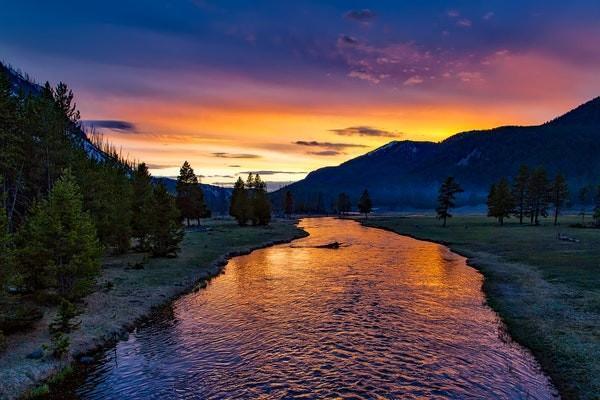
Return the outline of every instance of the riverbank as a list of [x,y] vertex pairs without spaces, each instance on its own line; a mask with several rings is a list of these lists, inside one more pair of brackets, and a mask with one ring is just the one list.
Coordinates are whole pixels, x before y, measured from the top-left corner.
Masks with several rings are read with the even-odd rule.
[[55,310],[46,310],[44,317],[32,330],[7,336],[7,350],[0,355],[0,399],[11,399],[19,397],[67,367],[71,362],[120,338],[125,338],[131,329],[158,307],[193,289],[197,284],[219,274],[230,257],[248,253],[256,249],[306,236],[306,232],[296,226],[297,221],[277,220],[267,227],[239,227],[232,221],[211,220],[204,223],[208,230],[188,232],[182,244],[182,250],[177,258],[165,259],[145,259],[143,254],[129,254],[117,257],[110,257],[104,260],[101,276],[97,280],[99,290],[86,297],[83,302],[80,327],[69,335],[71,343],[68,356],[63,361],[48,357],[38,359],[27,358],[50,342],[48,323],[54,318]]
[[[372,217],[360,220],[364,225],[386,229],[400,234],[447,245],[451,250],[468,258],[468,263],[482,272],[485,277],[483,288],[490,304],[504,320],[512,337],[532,351],[565,399],[600,399],[600,297],[600,230],[571,228],[569,224],[580,220],[575,217],[563,217],[559,226],[555,227],[548,223],[538,227],[523,225],[510,221],[502,227],[495,225],[492,219],[481,217],[458,217],[450,219],[448,228],[442,228],[435,217]],[[558,240],[559,233],[578,240],[574,242]]]

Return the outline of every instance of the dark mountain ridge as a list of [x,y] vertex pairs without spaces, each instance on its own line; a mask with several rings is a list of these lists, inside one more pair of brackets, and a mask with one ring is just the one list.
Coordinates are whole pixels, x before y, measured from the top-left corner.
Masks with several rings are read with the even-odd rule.
[[341,191],[349,193],[354,204],[364,189],[368,189],[376,206],[393,209],[419,208],[430,207],[434,204],[440,182],[447,176],[454,176],[466,190],[458,202],[462,205],[484,204],[490,184],[504,176],[513,176],[522,163],[534,167],[543,165],[551,176],[559,172],[566,176],[574,194],[582,186],[593,183],[600,184],[600,96],[559,117],[538,126],[504,126],[486,130],[477,130],[459,133],[439,142],[409,141],[393,141],[375,150],[334,167],[325,167],[312,172],[304,179],[286,187],[272,195],[275,206],[280,205],[285,190],[291,190],[298,202],[305,204],[313,204],[319,196],[325,199],[325,205],[329,206]]

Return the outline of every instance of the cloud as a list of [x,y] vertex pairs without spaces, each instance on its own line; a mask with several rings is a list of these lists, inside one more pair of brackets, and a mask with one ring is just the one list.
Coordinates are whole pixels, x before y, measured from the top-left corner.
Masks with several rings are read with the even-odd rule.
[[447,10],[447,15],[452,18],[456,18],[456,17],[460,16],[460,15],[459,11],[455,10],[449,10],[448,12]]
[[402,134],[399,132],[393,132],[379,129],[367,126],[354,126],[346,128],[338,129],[331,129],[330,131],[338,135],[343,136],[358,136],[381,137],[397,137]]
[[233,168],[239,168],[242,166],[240,165],[235,164],[233,165],[228,165],[228,167]]
[[287,174],[305,174],[308,172],[302,171],[284,171],[264,170],[260,170],[256,171],[248,171],[240,172],[240,174],[248,174],[250,173],[262,175],[266,175]]
[[120,132],[127,133],[137,133],[136,125],[128,121],[118,120],[82,120],[82,125],[87,128],[94,128],[107,129]]
[[465,18],[461,18],[463,19],[458,20],[456,24],[460,27],[466,27],[464,28],[471,27],[472,25],[472,23],[469,19]]
[[362,70],[354,70],[349,73],[348,72],[348,77],[355,78],[367,81],[376,84],[378,84],[381,80],[379,77],[369,72]]
[[235,153],[218,152],[214,152],[215,153],[212,153],[213,157],[221,158],[238,159],[250,159],[261,158],[261,156],[253,154]]
[[145,163],[148,169],[159,169],[174,168],[179,167],[178,165],[170,164],[149,163],[148,163]]
[[355,38],[351,36],[347,35],[340,35],[338,38],[337,42],[338,46],[354,46],[359,44],[359,41]]
[[485,20],[489,20],[496,14],[493,12],[486,12],[488,13],[484,14],[482,18]]
[[420,84],[424,82],[423,78],[417,75],[410,77],[403,82],[403,85],[408,86],[412,86]]
[[325,150],[323,151],[307,152],[307,154],[315,155],[320,156],[333,156],[337,155],[344,154],[344,153],[334,150]]
[[362,9],[360,10],[351,10],[345,13],[344,17],[347,19],[354,20],[363,23],[367,23],[376,17],[375,13],[369,9]]
[[302,146],[316,147],[320,147],[333,150],[340,150],[348,148],[364,148],[368,146],[362,144],[344,143],[321,142],[315,141],[308,141],[301,140],[294,142],[294,144]]

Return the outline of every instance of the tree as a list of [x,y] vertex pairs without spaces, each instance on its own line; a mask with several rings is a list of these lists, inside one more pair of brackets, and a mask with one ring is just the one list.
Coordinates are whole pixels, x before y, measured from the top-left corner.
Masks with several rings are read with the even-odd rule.
[[132,188],[133,192],[132,201],[132,232],[133,236],[139,239],[139,248],[143,250],[148,250],[148,238],[151,231],[153,195],[152,178],[145,163],[140,163],[134,172],[132,178]]
[[554,180],[551,185],[550,190],[550,201],[553,205],[555,209],[554,216],[554,225],[558,225],[558,216],[562,208],[566,202],[568,198],[569,194],[568,187],[565,177],[561,174],[557,174]]
[[180,211],[182,217],[186,219],[188,227],[190,224],[190,219],[196,219],[199,224],[199,219],[207,216],[208,210],[204,201],[204,196],[197,177],[189,163],[186,160],[180,169],[180,173],[177,179],[176,190],[177,191],[176,204]]
[[260,225],[268,225],[270,221],[271,217],[271,205],[267,193],[266,188],[266,184],[260,177],[257,173],[254,178],[252,202],[253,217],[254,217],[253,223]]
[[438,197],[438,205],[436,209],[437,214],[437,218],[443,220],[443,227],[446,227],[447,222],[447,218],[451,218],[450,209],[455,207],[455,202],[454,202],[456,194],[463,192],[463,190],[453,177],[447,177],[440,187]]
[[365,189],[357,205],[360,213],[365,214],[365,218],[368,218],[368,214],[372,211],[372,203],[371,199],[367,190]]
[[527,192],[527,201],[529,210],[531,224],[539,225],[539,216],[547,217],[548,213],[547,211],[549,199],[550,188],[545,169],[543,167],[539,167],[534,169],[530,176]]
[[248,198],[244,183],[242,179],[238,177],[233,189],[229,213],[233,217],[234,217],[240,226],[246,225],[248,218]]
[[[0,296],[8,277],[13,272],[14,264],[14,251],[12,235],[9,233],[8,219],[6,214],[4,208],[0,208]],[[0,183],[2,181],[0,176]]]
[[99,271],[100,248],[93,223],[89,214],[83,210],[83,201],[79,188],[70,172],[66,170],[50,192],[48,198],[35,205],[19,237],[21,246],[19,250],[19,262],[25,283],[34,289],[49,287],[56,287],[60,295],[66,298],[76,298],[85,294],[94,277]]
[[513,182],[512,191],[512,196],[514,200],[515,204],[515,214],[519,219],[519,224],[522,224],[524,216],[527,214],[527,199],[528,193],[527,193],[530,175],[529,168],[525,165],[521,165],[517,174],[514,178]]
[[586,207],[588,203],[590,194],[592,190],[593,189],[589,186],[585,186],[580,189],[579,193],[578,198],[581,208],[579,215],[580,215],[582,219],[580,224],[584,225],[585,221]]
[[514,202],[509,182],[506,178],[502,178],[499,182],[491,186],[487,201],[488,209],[488,216],[497,218],[500,225],[503,225],[505,218],[509,218],[514,209]]
[[595,199],[595,204],[594,213],[593,217],[595,222],[595,225],[600,227],[600,184],[597,188]]
[[284,202],[284,212],[287,217],[287,218],[291,218],[291,216],[294,212],[294,201],[293,197],[292,192],[288,190],[285,195]]
[[351,211],[351,204],[350,197],[345,193],[341,193],[338,195],[337,208],[339,215],[343,215]]
[[173,198],[162,183],[154,187],[153,191],[152,214],[153,215],[149,239],[149,247],[154,257],[162,257],[175,256],[179,249],[179,245],[183,238],[184,233],[180,221],[180,214]]

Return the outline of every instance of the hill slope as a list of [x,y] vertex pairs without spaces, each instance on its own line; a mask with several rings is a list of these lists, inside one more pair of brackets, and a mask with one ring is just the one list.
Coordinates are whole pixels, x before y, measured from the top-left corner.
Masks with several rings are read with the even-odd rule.
[[567,176],[573,192],[585,184],[600,183],[600,96],[551,121],[538,126],[505,126],[492,129],[459,133],[441,142],[394,141],[362,156],[350,160],[336,167],[326,167],[312,172],[305,178],[271,195],[275,205],[281,204],[285,190],[291,190],[298,202],[307,206],[316,203],[320,191],[327,208],[340,191],[349,193],[354,204],[365,188],[369,190],[376,206],[393,209],[429,207],[434,204],[440,182],[447,176],[454,176],[466,190],[459,201],[463,205],[475,205],[484,203],[489,185],[500,177],[514,175],[521,164],[546,167],[550,175],[560,172]]

